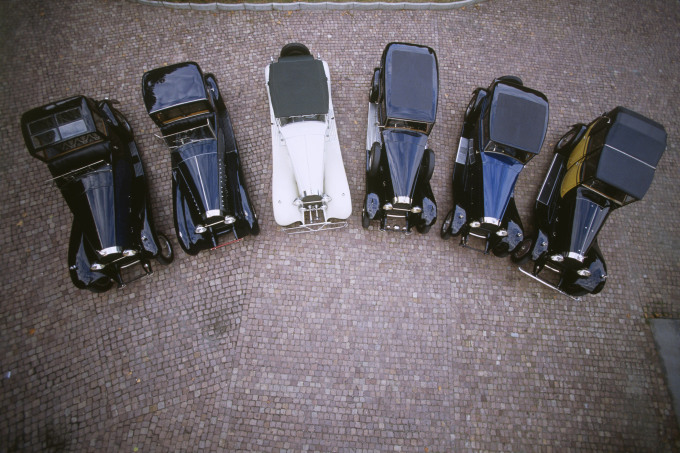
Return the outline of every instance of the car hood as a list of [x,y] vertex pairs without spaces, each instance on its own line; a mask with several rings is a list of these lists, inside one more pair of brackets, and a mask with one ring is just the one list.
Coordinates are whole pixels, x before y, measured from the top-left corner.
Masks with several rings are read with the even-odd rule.
[[489,217],[502,220],[511,197],[519,174],[525,165],[512,158],[496,153],[491,153],[481,152],[481,156],[483,179],[484,212],[482,217]]
[[385,130],[383,133],[383,138],[386,154],[388,160],[393,189],[395,197],[407,197],[412,198],[419,169],[423,156],[428,137],[424,134],[416,132],[397,130]]
[[293,172],[301,199],[310,195],[324,195],[324,159],[326,123],[318,121],[301,121],[287,124],[279,129],[287,146]]
[[184,185],[188,190],[197,209],[204,221],[212,217],[224,216],[222,191],[225,186],[224,166],[218,164],[217,140],[202,140],[179,147],[175,152],[179,154],[174,168],[178,174],[179,183]]
[[561,216],[565,220],[562,224],[562,229],[559,233],[559,237],[568,239],[568,243],[562,245],[563,251],[585,256],[588,252],[611,210],[610,202],[601,197],[594,194],[588,189],[583,187],[579,187],[574,191],[570,192],[565,199]]

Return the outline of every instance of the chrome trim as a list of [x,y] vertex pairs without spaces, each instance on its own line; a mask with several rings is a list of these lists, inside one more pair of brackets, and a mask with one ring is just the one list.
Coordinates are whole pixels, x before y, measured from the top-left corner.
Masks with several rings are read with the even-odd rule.
[[100,160],[95,162],[76,169],[74,170],[69,171],[61,175],[48,179],[47,182],[54,181],[61,178],[66,177],[75,173],[88,169],[95,169],[95,167],[102,163],[107,163],[103,160]]
[[397,196],[399,197],[394,197],[392,201],[393,204],[409,204],[409,206],[412,202],[412,199],[408,197],[404,196]]
[[387,204],[383,205],[383,210],[384,210],[388,211],[393,209],[393,205],[390,203],[385,203]]
[[550,258],[553,261],[560,263],[564,261],[564,257],[563,255],[558,253],[558,254],[551,255]]
[[571,252],[567,252],[566,254],[566,258],[568,258],[576,260],[582,263],[584,262],[585,258],[586,257],[582,255],[577,253]]
[[419,206],[415,206],[409,211],[412,213],[417,214],[422,212],[422,208]]
[[112,246],[114,247],[110,247],[100,250],[98,250],[97,253],[99,256],[104,257],[117,253],[122,253],[123,249],[122,247],[118,246]]
[[138,253],[136,250],[132,249],[127,249],[122,252],[123,256],[127,257],[131,257],[136,255]]
[[495,225],[496,226],[500,226],[501,224],[501,220],[491,217],[483,217],[482,219],[482,223],[491,224]]
[[217,217],[221,215],[221,210],[217,209],[213,209],[205,212],[205,217],[208,218],[213,217]]
[[507,237],[508,235],[508,231],[504,229],[500,229],[496,231],[495,234],[500,237]]
[[175,104],[174,104],[170,106],[154,110],[149,112],[149,115],[157,113],[168,109],[173,108],[180,106],[189,104],[195,102],[201,101],[204,100],[208,100],[208,97],[204,97],[206,98],[196,99],[192,100]]
[[198,234],[202,234],[206,232],[207,230],[207,228],[205,226],[201,225],[197,225],[195,229],[195,233]]
[[608,144],[603,145],[612,149],[624,155],[633,159],[654,170],[657,168],[631,155]]
[[552,289],[576,301],[581,301],[580,297],[575,297],[568,294],[560,289],[554,285],[525,270],[520,267],[517,268],[524,274],[535,280]]
[[103,264],[97,263],[96,262],[91,265],[90,270],[94,271],[98,271],[103,270],[105,266]]
[[469,225],[473,228],[479,228],[481,225],[482,224],[478,221],[471,221]]
[[236,218],[232,216],[225,216],[224,222],[226,225],[230,225],[235,223],[236,222]]
[[587,268],[583,268],[578,270],[577,269],[577,274],[582,277],[586,278],[591,276],[591,273],[589,269]]

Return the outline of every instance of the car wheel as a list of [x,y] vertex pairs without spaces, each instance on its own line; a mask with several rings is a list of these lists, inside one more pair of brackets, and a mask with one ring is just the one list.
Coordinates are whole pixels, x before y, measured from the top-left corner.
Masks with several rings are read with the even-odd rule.
[[255,219],[250,229],[251,235],[255,236],[259,235],[260,231],[259,223],[257,219]]
[[379,91],[372,87],[369,92],[369,102],[373,103],[377,103],[379,98]]
[[107,278],[103,278],[96,281],[91,285],[88,286],[87,289],[95,293],[103,293],[111,289],[114,283],[111,279]]
[[421,171],[424,171],[424,177],[423,182],[425,183],[429,182],[433,174],[434,169],[435,165],[435,155],[433,150],[429,148],[425,150],[421,163]]
[[452,237],[451,228],[454,212],[452,209],[447,214],[445,218],[441,227],[440,235],[442,239],[447,240]]
[[364,229],[368,229],[370,225],[371,220],[365,210],[362,210],[362,226]]
[[573,128],[563,136],[562,136],[558,142],[556,147],[556,151],[559,152],[567,148],[572,142],[576,136],[577,132],[575,128]]
[[372,177],[377,175],[380,164],[381,154],[382,148],[380,142],[374,142],[369,153],[367,161],[367,174]]
[[162,234],[158,234],[159,244],[159,252],[156,258],[161,264],[166,265],[170,264],[174,259],[174,254],[172,246],[170,242],[166,236]]
[[516,263],[521,265],[529,260],[533,242],[531,239],[528,238],[521,241],[512,252],[511,257],[512,262]]
[[430,231],[431,227],[431,225],[420,225],[416,226],[417,231],[421,234],[426,234]]
[[284,46],[281,51],[280,57],[297,56],[307,55],[311,55],[309,49],[304,45],[300,43],[289,43]]
[[509,244],[505,242],[501,242],[492,248],[492,253],[497,257],[505,257],[509,255]]

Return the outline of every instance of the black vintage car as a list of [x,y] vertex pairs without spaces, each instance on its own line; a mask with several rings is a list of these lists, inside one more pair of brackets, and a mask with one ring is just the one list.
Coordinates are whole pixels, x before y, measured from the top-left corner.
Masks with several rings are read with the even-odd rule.
[[426,146],[436,118],[438,98],[438,64],[435,52],[431,47],[402,43],[389,43],[382,54],[380,67],[375,69],[369,95],[369,108],[366,149],[366,186],[367,192],[362,213],[362,227],[369,228],[371,220],[379,220],[381,231],[393,231],[410,233],[413,226],[421,233],[427,233],[436,220],[437,207],[430,183],[435,163],[434,152]]
[[[533,270],[528,272],[521,268],[522,272],[563,293],[573,297],[601,292],[607,279],[606,264],[597,243],[597,236],[609,214],[615,209],[641,199],[650,187],[656,167],[665,149],[667,136],[663,126],[637,113],[622,107],[618,107],[596,119],[588,125],[576,124],[557,142],[553,159],[536,201],[534,219],[536,230],[532,237],[524,240],[511,256],[514,262],[522,263],[531,258],[534,262]],[[551,275],[538,276],[547,269]]]
[[154,69],[145,73],[142,80],[142,93],[146,108],[151,118],[160,129],[164,140],[171,151],[173,200],[176,230],[179,243],[186,253],[194,255],[205,249],[214,249],[239,240],[250,234],[256,235],[260,232],[256,214],[247,192],[242,174],[239,154],[230,119],[214,75],[204,74],[195,62],[185,62]]
[[491,252],[497,256],[504,256],[513,251],[524,238],[524,229],[514,201],[514,190],[517,179],[524,166],[540,151],[547,131],[549,106],[547,99],[542,93],[524,86],[520,78],[513,76],[505,76],[494,80],[487,89],[477,87],[465,112],[459,145],[453,173],[453,193],[454,207],[446,216],[441,228],[441,238],[461,235],[461,246],[470,246],[470,236],[484,242],[483,248],[474,247],[486,253]]
[[69,244],[68,264],[72,281],[79,288],[101,293],[110,289],[115,281],[121,287],[126,284],[120,272],[138,263],[144,271],[135,277],[152,274],[150,259],[155,258],[164,265],[173,260],[172,248],[167,238],[154,230],[148,199],[146,179],[131,127],[122,114],[114,107],[115,101],[106,100],[98,101],[82,96],[76,96],[33,109],[23,114],[21,124],[24,140],[31,155],[46,163],[48,168],[74,216]]

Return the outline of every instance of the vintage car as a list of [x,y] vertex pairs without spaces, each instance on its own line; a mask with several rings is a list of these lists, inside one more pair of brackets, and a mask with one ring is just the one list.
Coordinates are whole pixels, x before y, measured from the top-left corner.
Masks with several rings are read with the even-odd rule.
[[384,50],[379,67],[375,68],[369,93],[369,103],[366,148],[366,195],[362,212],[362,226],[367,229],[373,220],[379,221],[381,231],[402,232],[410,235],[413,226],[421,233],[427,233],[437,219],[437,207],[430,183],[435,163],[434,151],[428,147],[428,139],[436,119],[438,99],[438,61],[434,50],[426,46],[394,42],[388,44]]
[[[622,107],[618,107],[596,119],[588,125],[576,124],[556,144],[554,157],[536,200],[534,216],[535,232],[531,238],[526,238],[512,254],[512,260],[521,264],[529,259],[534,261],[533,269],[530,273],[519,267],[522,272],[562,293],[575,298],[587,294],[596,294],[602,290],[607,278],[606,264],[597,243],[597,236],[609,214],[615,209],[641,199],[649,189],[657,165],[665,149],[667,136],[663,126],[637,113]],[[542,274],[543,269],[550,271]]]
[[[168,264],[174,259],[171,244],[165,236],[157,233],[153,225],[147,191],[147,185],[140,155],[130,125],[121,113],[113,106],[117,101],[107,100],[98,101],[82,96],[77,96],[55,102],[30,110],[22,115],[21,126],[26,146],[33,157],[45,162],[73,215],[68,254],[68,263],[71,279],[76,287],[97,292],[108,291],[115,281],[121,288],[134,279],[152,274],[150,260],[156,258],[161,264]],[[140,269],[133,265],[140,265],[143,271],[125,281],[121,271],[126,268]]]
[[151,118],[160,129],[162,137],[170,150],[172,166],[172,190],[176,233],[181,247],[187,254],[194,255],[202,250],[218,248],[259,233],[258,219],[245,186],[239,154],[230,118],[219,90],[214,74],[203,74],[198,64],[191,62],[184,62],[150,70],[143,75],[142,92],[146,109]]
[[[453,174],[453,194],[454,208],[447,213],[441,228],[441,238],[448,239],[452,236],[461,236],[461,245],[499,256],[506,256],[516,248],[524,238],[523,226],[514,199],[514,189],[521,170],[540,151],[547,131],[549,107],[547,99],[542,93],[524,86],[520,78],[513,76],[504,76],[494,80],[487,89],[478,88],[474,91],[465,113]],[[483,246],[473,246],[470,237],[483,242]]]
[[331,96],[331,85],[329,69],[325,61],[313,57],[305,45],[297,43],[289,43],[283,47],[276,62],[272,61],[265,69],[265,77],[269,102],[271,124],[273,161],[272,190],[274,217],[277,224],[290,234],[310,232],[344,227],[352,209],[349,188],[342,158]]

